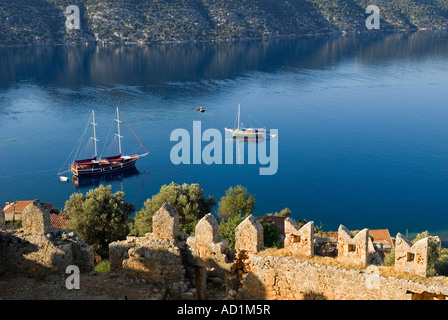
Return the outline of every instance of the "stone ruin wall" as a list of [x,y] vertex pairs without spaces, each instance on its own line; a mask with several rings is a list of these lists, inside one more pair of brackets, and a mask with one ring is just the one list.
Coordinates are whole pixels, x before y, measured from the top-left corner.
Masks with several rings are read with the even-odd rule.
[[188,268],[185,262],[185,236],[179,232],[179,220],[177,212],[169,205],[165,204],[153,215],[153,232],[145,234],[145,237],[129,237],[125,240],[113,242],[109,246],[109,257],[111,268],[111,272],[126,277],[144,279],[166,290],[165,298],[178,299],[197,299],[197,291],[190,283],[187,276]]
[[414,281],[392,277],[381,276],[377,267],[371,266],[364,270],[350,269],[333,266],[328,266],[310,262],[306,260],[288,257],[253,255],[246,267],[247,271],[236,295],[236,299],[246,299],[289,300],[295,299],[302,300],[400,300],[423,299],[441,299],[445,300],[448,295],[448,289],[447,284],[442,282],[428,284],[423,281]]
[[[211,213],[205,216],[197,223],[194,235],[189,236],[179,233],[179,216],[173,208],[166,204],[153,216],[153,232],[141,237],[129,237],[125,240],[109,244],[111,269],[113,273],[127,277],[144,279],[166,290],[165,298],[178,299],[207,299],[206,280],[210,269],[217,271],[225,281],[227,299],[334,299],[338,300],[389,299],[446,299],[448,295],[448,279],[444,277],[427,278],[429,244],[439,241],[436,237],[429,237],[412,244],[399,233],[396,238],[395,271],[413,275],[412,280],[398,277],[387,277],[380,274],[375,250],[366,228],[354,236],[342,224],[338,230],[337,257],[331,258],[335,262],[331,265],[313,262],[315,254],[314,245],[320,240],[315,237],[313,221],[299,228],[293,219],[285,218],[285,240],[281,255],[275,250],[263,248],[263,228],[255,217],[249,216],[235,230],[236,252],[231,252],[226,243],[219,235],[219,224]],[[52,230],[49,226],[48,211],[36,200],[23,214],[23,228],[16,232],[5,230],[0,209],[0,226],[4,231],[0,232],[0,274],[7,272],[20,273],[27,272],[33,276],[43,272],[64,272],[67,265],[76,264],[84,273],[93,270],[93,251],[71,230]]]
[[[233,256],[225,241],[219,237],[219,224],[211,213],[205,216],[196,225],[194,234],[190,236],[182,235],[178,232],[178,216],[174,209],[166,204],[153,217],[153,232],[143,237],[130,237],[126,240],[112,243],[110,249],[112,271],[129,276],[150,279],[163,278],[173,297],[199,299],[207,299],[206,282],[208,270],[212,268],[220,271],[226,285],[226,294],[228,299],[353,299],[392,299],[396,300],[411,299],[445,299],[448,295],[448,282],[445,277],[431,278],[426,277],[428,250],[427,240],[421,240],[412,246],[399,234],[397,238],[397,262],[394,268],[396,272],[406,272],[417,276],[417,280],[384,276],[379,273],[378,257],[367,229],[363,229],[354,236],[348,229],[341,225],[338,231],[338,255],[334,259],[334,265],[326,265],[313,262],[315,239],[313,222],[309,222],[301,228],[290,218],[285,219],[285,235],[283,256],[279,256],[273,251],[266,250],[263,246],[263,227],[252,214],[235,229],[235,252]],[[148,252],[160,250],[175,252],[171,257],[171,263]],[[138,248],[146,248],[146,255],[134,256],[133,252],[144,249]],[[169,289],[175,285],[178,289],[181,282],[184,286],[182,291]],[[159,263],[165,266],[161,269],[148,267]],[[400,261],[403,255],[408,257],[404,265]]]
[[5,228],[4,212],[0,209],[0,275],[9,273],[14,274],[27,274],[31,276],[42,278],[51,272],[57,272],[64,273],[68,265],[77,265],[82,273],[92,271],[94,266],[93,259],[93,251],[91,247],[85,244],[73,230],[68,230],[52,229],[51,226],[49,209],[38,200],[34,200],[22,213],[22,222],[23,228],[16,230]]
[[[379,267],[373,264],[377,261],[376,253],[368,233],[368,229],[363,229],[354,236],[342,224],[338,229],[338,255],[335,259],[336,265],[325,265],[312,262],[312,245],[314,241],[314,232],[310,226],[311,222],[299,229],[293,220],[288,218],[285,222],[285,244],[284,249],[287,255],[280,256],[264,251],[261,247],[254,251],[252,245],[247,248],[249,252],[239,270],[239,282],[238,289],[234,297],[238,299],[306,299],[351,300],[376,300],[387,299],[398,300],[421,299],[448,299],[448,281],[445,277],[427,278],[429,241],[438,241],[435,237],[430,237],[420,240],[413,245],[399,233],[397,236],[396,253],[394,270],[399,274],[401,272],[418,275],[417,280],[409,280],[397,277],[388,277],[381,275]],[[262,239],[262,226],[255,220],[242,222],[247,226],[246,232],[251,232],[252,239],[256,233]],[[237,237],[235,241],[243,243],[245,240]],[[239,250],[245,250],[241,245]],[[263,240],[258,239],[257,243]]]

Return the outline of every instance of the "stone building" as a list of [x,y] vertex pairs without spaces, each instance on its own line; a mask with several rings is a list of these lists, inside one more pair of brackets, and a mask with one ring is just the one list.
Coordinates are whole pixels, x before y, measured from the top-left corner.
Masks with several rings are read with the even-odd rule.
[[[7,203],[5,207],[4,206],[5,217],[5,221],[9,222],[10,221],[18,221],[22,219],[22,213],[27,207],[33,203],[33,200],[22,200],[20,201],[14,201]],[[41,204],[47,207],[51,214],[58,214],[59,210],[52,204],[51,203],[41,202]]]

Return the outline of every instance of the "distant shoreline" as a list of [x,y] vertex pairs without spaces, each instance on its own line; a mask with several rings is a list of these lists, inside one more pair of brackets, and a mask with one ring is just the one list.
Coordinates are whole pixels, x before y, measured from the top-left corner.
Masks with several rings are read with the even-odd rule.
[[320,32],[307,34],[287,35],[282,35],[266,37],[253,37],[231,38],[204,40],[198,40],[160,41],[110,41],[106,40],[98,41],[88,41],[82,42],[68,41],[64,43],[53,41],[47,41],[19,44],[4,44],[0,43],[0,48],[14,48],[33,47],[56,46],[112,46],[137,46],[160,45],[171,45],[202,44],[212,44],[231,43],[257,41],[289,40],[310,38],[329,37],[341,37],[359,35],[375,35],[398,34],[411,34],[419,32],[441,32],[448,33],[448,30],[440,29],[431,30],[427,28],[415,28],[411,29],[407,29],[365,30],[367,31],[354,30],[346,32],[344,31]]

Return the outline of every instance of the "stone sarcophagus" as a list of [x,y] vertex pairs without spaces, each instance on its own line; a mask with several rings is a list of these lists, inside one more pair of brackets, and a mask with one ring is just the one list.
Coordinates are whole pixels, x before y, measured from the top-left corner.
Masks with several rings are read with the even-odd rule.
[[428,264],[431,247],[436,247],[440,246],[440,239],[437,237],[427,237],[419,240],[413,244],[400,233],[398,233],[396,237],[395,254],[395,270],[403,272],[412,273],[424,276],[428,276]]
[[284,225],[285,229],[285,234],[284,247],[288,253],[293,254],[297,254],[309,258],[314,256],[314,222],[310,221],[300,228],[294,220],[289,217],[285,219]]
[[264,241],[263,228],[259,221],[252,215],[249,215],[244,221],[239,224],[235,230],[235,251],[243,251],[249,253],[256,253],[264,249]]
[[337,246],[338,252],[338,261],[343,263],[347,265],[351,265],[359,267],[366,267],[368,264],[368,260],[369,252],[368,247],[369,233],[369,229],[365,228],[359,232],[354,236],[352,234],[344,225],[340,225],[338,232],[338,242]]

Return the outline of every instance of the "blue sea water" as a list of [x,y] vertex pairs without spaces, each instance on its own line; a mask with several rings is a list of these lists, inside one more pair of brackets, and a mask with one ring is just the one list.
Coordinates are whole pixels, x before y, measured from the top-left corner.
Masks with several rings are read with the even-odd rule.
[[[243,42],[131,46],[56,46],[0,48],[0,202],[37,199],[55,204],[60,210],[73,192],[85,192],[101,183],[112,185],[113,191],[124,190],[127,201],[134,203],[137,210],[166,183],[199,183],[206,196],[213,195],[218,202],[230,186],[243,185],[256,197],[255,215],[259,216],[289,207],[293,218],[312,220],[326,230],[336,230],[341,223],[351,229],[388,228],[394,237],[397,232],[414,233],[426,230],[444,236],[448,226],[448,39],[447,33],[419,32],[413,33],[363,35]],[[259,175],[260,164],[187,164],[173,165],[169,154],[176,142],[170,141],[170,134],[180,127],[192,133],[193,121],[201,121],[202,130],[210,128],[222,129],[233,124],[239,103],[242,109],[243,123],[278,129],[278,171],[273,175]],[[117,105],[149,152],[149,156],[138,161],[136,173],[92,180],[77,188],[70,182],[60,182],[56,174],[64,165],[86,126],[91,110],[95,110],[100,151],[114,153],[106,144],[107,137],[112,137],[111,126]],[[131,133],[122,140],[125,148],[139,147]],[[199,106],[204,106],[204,114],[194,110]]]

